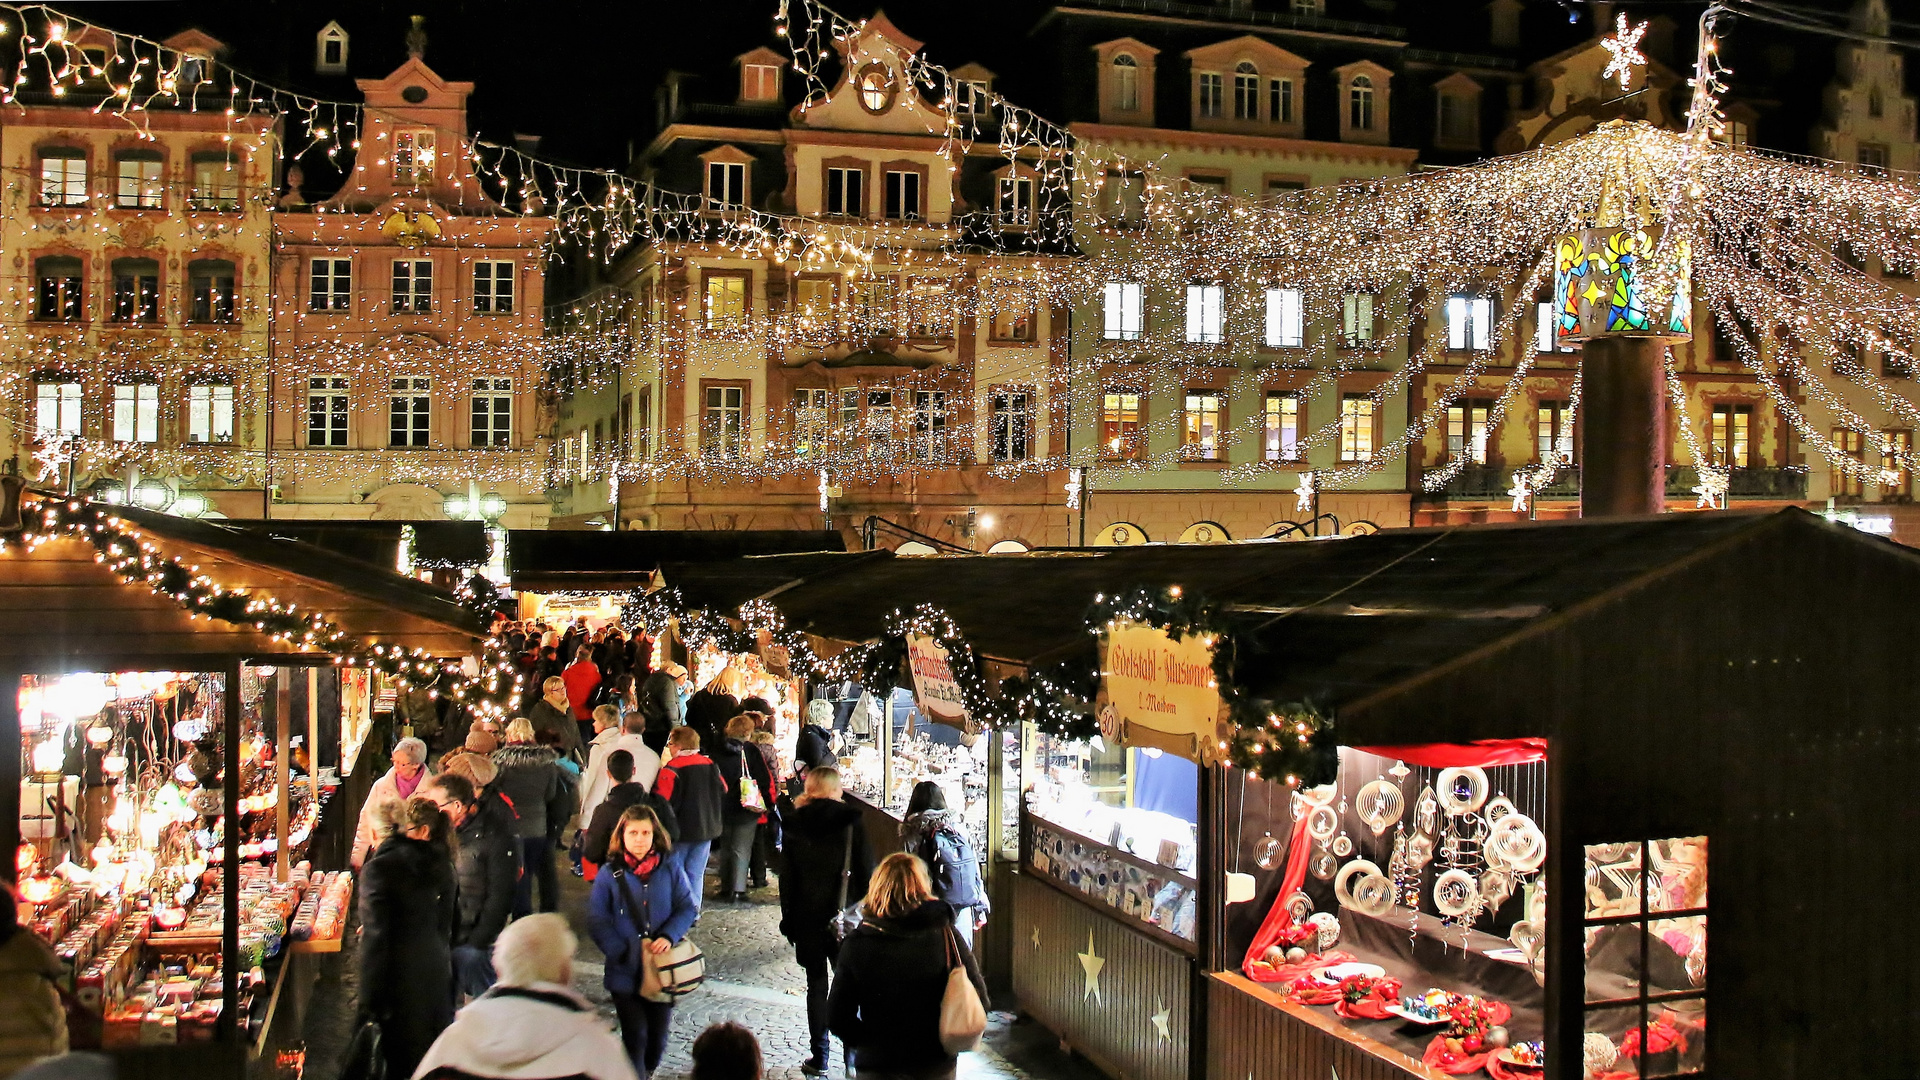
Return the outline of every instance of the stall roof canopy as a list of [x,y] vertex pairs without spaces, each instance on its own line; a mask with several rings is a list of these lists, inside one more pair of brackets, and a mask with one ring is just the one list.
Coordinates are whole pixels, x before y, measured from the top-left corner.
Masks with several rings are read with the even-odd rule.
[[1097,593],[1178,585],[1187,594],[1228,606],[1252,652],[1241,659],[1257,690],[1286,699],[1309,698],[1331,704],[1354,699],[1514,634],[1559,612],[1673,567],[1689,556],[1764,530],[1788,527],[1828,528],[1800,510],[1767,515],[1726,512],[1664,515],[1645,519],[1390,530],[1366,536],[1292,543],[1162,546],[1009,555],[889,559],[790,586],[774,601],[794,626],[823,637],[854,642],[877,636],[889,611],[926,602],[947,611],[981,654],[1017,664],[1063,659],[1089,641],[1083,618]]
[[271,520],[267,521],[232,521],[227,524],[254,533],[307,543],[387,569],[396,568],[404,529],[410,525],[413,531],[413,555],[416,562],[428,566],[477,567],[487,563],[489,554],[485,525],[481,522],[440,520],[412,522],[361,520]]
[[507,566],[515,591],[534,592],[617,590],[648,584],[654,572],[666,563],[698,563],[787,554],[845,551],[845,538],[836,531],[778,530],[655,530],[605,531],[515,530],[508,533]]
[[[0,590],[0,655],[25,666],[95,664],[122,668],[145,663],[186,668],[196,659],[293,653],[295,649],[247,626],[194,617],[172,599],[125,581],[96,560],[93,545],[78,539],[49,540],[30,552],[6,555]],[[484,631],[475,618],[444,590],[309,543],[272,537],[219,522],[194,521],[117,506],[112,514],[134,528],[160,553],[195,568],[223,588],[249,591],[323,614],[352,635],[453,656],[473,653]]]

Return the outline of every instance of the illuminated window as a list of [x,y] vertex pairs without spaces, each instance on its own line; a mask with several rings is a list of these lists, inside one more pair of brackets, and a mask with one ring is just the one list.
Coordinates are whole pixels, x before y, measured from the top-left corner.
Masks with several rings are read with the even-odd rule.
[[1574,460],[1575,450],[1574,435],[1569,401],[1541,400],[1537,407],[1536,434],[1536,457],[1542,463],[1553,462],[1570,465]]
[[192,209],[203,211],[233,211],[239,209],[241,168],[237,158],[222,154],[195,154],[191,160],[192,182],[189,201]]
[[799,318],[802,328],[809,329],[832,327],[836,322],[836,301],[837,279],[832,276],[802,276],[796,281],[795,294],[795,313]]
[[308,447],[345,447],[348,443],[350,406],[348,377],[343,376],[313,376],[308,379]]
[[707,189],[708,207],[713,210],[730,211],[744,208],[746,201],[746,182],[747,172],[745,163],[716,161],[707,163]]
[[40,174],[40,205],[52,207],[86,206],[88,200],[86,155],[84,151],[76,148],[57,148],[43,151],[39,154]]
[[1370,461],[1374,456],[1376,404],[1370,396],[1365,394],[1345,394],[1342,401],[1340,459],[1344,461]]
[[223,383],[192,384],[188,389],[188,441],[192,443],[231,443],[234,436],[234,386]]
[[914,391],[913,396],[913,427],[911,451],[915,461],[945,461],[949,457],[948,434],[948,415],[945,391]]
[[869,389],[866,394],[866,406],[864,434],[869,457],[886,457],[892,453],[895,425],[894,393],[887,389]]
[[422,448],[428,446],[431,414],[431,380],[426,376],[393,377],[390,382],[390,423],[389,446],[399,448]]
[[831,216],[860,217],[865,215],[863,196],[864,170],[856,168],[828,168],[827,173],[827,184],[826,213]]
[[1182,449],[1184,457],[1195,460],[1218,460],[1222,455],[1221,439],[1225,398],[1218,390],[1188,390],[1185,395],[1183,415]]
[[1145,450],[1140,430],[1143,395],[1130,391],[1107,391],[1103,398],[1101,442],[1101,451],[1104,458],[1120,460],[1139,460],[1144,456]]
[[158,385],[152,382],[116,383],[112,388],[112,438],[118,442],[153,443],[158,441],[159,400]]
[[1456,294],[1448,299],[1446,309],[1448,336],[1448,349],[1453,350],[1482,351],[1491,348],[1492,336],[1492,303],[1490,298]]
[[1031,391],[1023,389],[993,390],[990,400],[990,448],[992,460],[996,462],[1025,461],[1031,456],[1032,444],[1034,397]]
[[351,279],[351,260],[347,258],[314,258],[310,264],[309,310],[317,312],[350,311],[352,304]]
[[745,401],[746,387],[734,385],[706,387],[704,393],[704,412],[702,430],[702,450],[707,456],[728,459],[737,459],[744,456],[746,442]]
[[829,424],[829,390],[825,388],[800,388],[795,390],[793,401],[793,448],[796,456],[805,457],[819,450],[825,451]]
[[1139,69],[1137,61],[1129,55],[1121,54],[1112,59],[1112,80],[1113,110],[1120,112],[1134,112],[1139,110]]
[[1555,305],[1550,301],[1538,301],[1535,306],[1536,310],[1534,333],[1534,347],[1537,353],[1557,352],[1570,353],[1574,351],[1571,346],[1562,346],[1557,344]]
[[116,156],[117,175],[116,206],[125,209],[150,209],[163,207],[162,164],[161,155],[152,151],[125,151]]
[[707,328],[719,330],[734,329],[743,325],[746,315],[746,291],[748,279],[744,275],[708,272],[704,279],[704,321]]
[[1186,341],[1190,343],[1215,344],[1224,343],[1224,287],[1216,284],[1190,284],[1187,288]]
[[1744,469],[1749,463],[1751,423],[1751,405],[1720,404],[1713,407],[1710,419],[1710,442],[1709,453],[1712,464]]
[[1912,460],[1913,434],[1911,430],[1897,429],[1881,432],[1881,474],[1879,478],[1880,495],[1883,500],[1906,500],[1912,497],[1912,476],[1906,463]]
[[[1835,464],[1830,473],[1830,492],[1837,497],[1859,497],[1863,490],[1863,483],[1858,471]],[[1831,438],[1832,444],[1839,454],[1856,462],[1864,462],[1864,437],[1861,432],[1844,428],[1833,428]]]
[[435,170],[435,158],[436,134],[434,130],[422,128],[396,130],[391,158],[393,182],[397,185],[412,187],[427,185],[433,181]]
[[1024,287],[1005,287],[994,290],[991,295],[993,307],[990,325],[991,340],[1028,342],[1034,340],[1034,330],[1036,298],[1032,290]]
[[855,319],[860,330],[874,335],[893,335],[897,329],[896,281],[894,277],[882,275],[857,282],[852,288]]
[[1270,348],[1300,348],[1304,343],[1303,291],[1296,288],[1270,288],[1265,291],[1265,327],[1264,344]]
[[891,105],[895,89],[891,73],[884,65],[872,64],[862,71],[858,79],[858,91],[860,104],[868,111],[877,114],[885,112]]
[[390,299],[392,314],[431,314],[433,307],[433,265],[430,259],[396,259],[393,263]]
[[36,434],[42,438],[53,436],[77,436],[81,434],[81,383],[55,377],[42,379],[36,382]]
[[1584,1030],[1606,1038],[1627,1075],[1644,1078],[1694,1075],[1706,1072],[1706,999],[1708,948],[1708,837],[1696,836],[1585,845],[1585,915],[1580,939],[1585,941]]
[[484,377],[473,379],[470,400],[470,425],[471,445],[475,448],[503,448],[511,445],[513,404],[512,379],[508,377]]
[[1259,116],[1259,99],[1260,79],[1256,68],[1250,62],[1242,61],[1236,66],[1234,78],[1234,117],[1238,120],[1257,120]]
[[1491,401],[1470,399],[1451,405],[1447,411],[1447,452],[1450,460],[1463,460],[1474,465],[1487,464],[1488,423],[1492,405]]
[[126,323],[156,323],[160,320],[159,297],[159,263],[151,259],[115,259],[112,264],[113,294],[112,321]]
[[1374,126],[1374,89],[1370,77],[1364,75],[1354,76],[1349,89],[1349,127],[1356,131],[1372,131]]
[[938,279],[915,279],[910,281],[907,298],[909,315],[908,324],[909,337],[919,339],[936,339],[952,337],[953,315],[951,296],[946,282]]
[[1108,282],[1104,288],[1104,337],[1108,340],[1138,340],[1144,335],[1144,285],[1132,282]]
[[235,265],[229,260],[195,260],[189,263],[189,281],[190,321],[197,323],[232,323],[236,318]]
[[1342,313],[1342,341],[1348,347],[1366,346],[1374,342],[1374,296],[1366,293],[1350,293],[1343,298]]
[[1265,400],[1265,415],[1263,456],[1268,461],[1292,461],[1300,459],[1301,399],[1297,393],[1267,393]]
[[1198,112],[1202,118],[1218,118],[1222,114],[1224,91],[1224,81],[1222,75],[1215,73],[1202,73],[1198,79]]
[[1027,228],[1033,224],[1033,181],[1031,177],[1009,176],[999,179],[998,190],[999,209],[1002,226],[1006,228]]

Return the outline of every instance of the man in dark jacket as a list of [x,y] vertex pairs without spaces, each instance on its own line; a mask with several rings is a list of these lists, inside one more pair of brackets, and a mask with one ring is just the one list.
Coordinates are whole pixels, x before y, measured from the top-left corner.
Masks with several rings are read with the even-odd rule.
[[670,732],[666,751],[667,763],[663,765],[655,781],[654,796],[668,803],[679,831],[669,858],[677,861],[692,890],[696,911],[703,905],[705,872],[713,841],[723,833],[726,794],[722,777],[714,762],[699,751],[700,735],[690,727],[680,726]]
[[838,769],[822,765],[809,771],[796,809],[786,817],[782,868],[780,872],[781,932],[795,947],[797,960],[807,973],[807,1003],[811,1055],[801,1069],[809,1075],[824,1075],[828,1058],[828,1016],[829,968],[838,956],[839,942],[830,930],[830,921],[840,910],[865,896],[874,863],[860,810],[843,801]]
[[681,723],[682,713],[678,687],[678,676],[684,674],[685,669],[669,661],[662,668],[647,675],[637,688],[637,707],[644,719],[643,738],[648,746],[664,756],[664,750],[669,732]]
[[[669,840],[677,847],[680,841],[676,818],[668,801],[656,795],[650,795],[644,785],[634,781],[635,764],[632,754],[625,750],[615,750],[607,758],[606,769],[613,784],[594,811],[582,842],[582,857],[592,868],[606,862],[607,849],[616,823],[628,807],[644,802],[653,807],[668,835]],[[586,876],[591,880],[597,875],[591,868]]]
[[493,985],[496,975],[490,959],[493,943],[507,923],[513,904],[519,869],[519,854],[512,823],[499,799],[482,800],[467,776],[445,771],[422,785],[422,796],[436,803],[450,817],[456,839],[454,870],[459,900],[453,936],[452,958],[456,995],[479,997]]

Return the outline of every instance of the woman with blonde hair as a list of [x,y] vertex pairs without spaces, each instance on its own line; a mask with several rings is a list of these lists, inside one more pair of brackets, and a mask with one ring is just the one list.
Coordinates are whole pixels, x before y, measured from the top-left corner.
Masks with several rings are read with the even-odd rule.
[[606,862],[593,885],[587,919],[589,933],[605,955],[604,981],[618,1016],[622,1040],[639,1076],[644,1078],[660,1065],[672,1019],[672,1003],[651,1000],[641,995],[648,953],[657,958],[686,936],[698,914],[690,886],[676,861],[667,857],[673,846],[656,813],[646,804],[637,804],[622,812],[610,839]]
[[841,945],[828,1002],[829,1029],[843,1040],[856,1077],[896,1077],[914,1080],[952,1080],[958,1058],[945,1050],[940,1037],[940,1016],[950,970],[963,965],[983,1007],[988,1000],[986,987],[972,953],[953,930],[954,908],[933,896],[925,864],[913,855],[897,852],[883,860],[872,875],[865,899],[865,919]]
[[514,917],[523,917],[534,912],[533,887],[536,879],[540,887],[540,911],[556,911],[560,892],[552,850],[573,812],[573,787],[563,779],[554,750],[537,744],[535,728],[527,718],[515,718],[506,727],[505,744],[493,753],[492,761],[499,771],[492,788],[516,814],[514,833],[518,840],[523,868],[515,895]]

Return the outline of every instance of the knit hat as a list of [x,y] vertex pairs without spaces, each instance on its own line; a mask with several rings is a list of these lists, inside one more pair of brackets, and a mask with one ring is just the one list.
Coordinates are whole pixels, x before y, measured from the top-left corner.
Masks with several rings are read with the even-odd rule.
[[483,728],[477,726],[470,729],[464,744],[464,749],[473,753],[483,755],[489,755],[499,748],[499,741],[497,737]]
[[473,783],[476,790],[484,788],[493,783],[498,776],[498,767],[490,758],[474,752],[464,750],[451,752],[442,761],[442,772],[464,776]]

